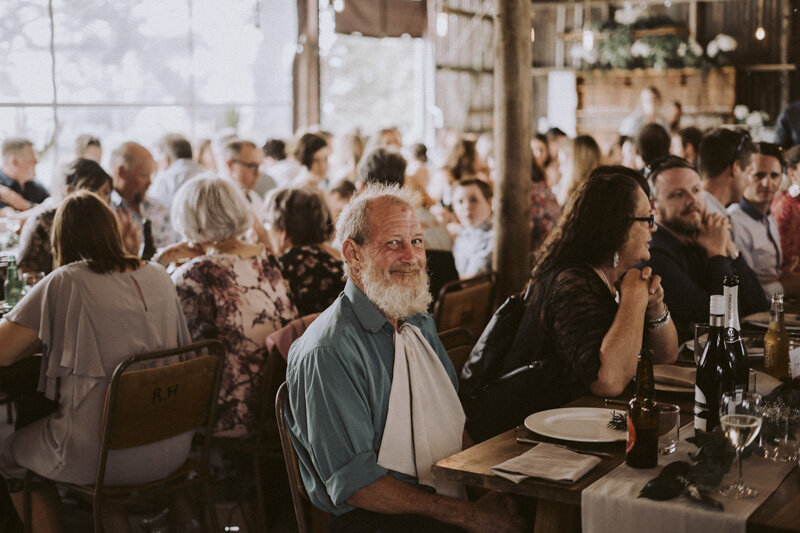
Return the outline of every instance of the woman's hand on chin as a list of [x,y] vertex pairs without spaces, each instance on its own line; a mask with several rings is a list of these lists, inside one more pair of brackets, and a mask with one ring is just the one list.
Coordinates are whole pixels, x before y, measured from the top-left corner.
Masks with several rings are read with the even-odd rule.
[[636,302],[647,303],[650,280],[650,270],[648,266],[643,271],[636,268],[629,269],[623,276],[619,284],[619,289],[621,294],[621,298],[634,298]]

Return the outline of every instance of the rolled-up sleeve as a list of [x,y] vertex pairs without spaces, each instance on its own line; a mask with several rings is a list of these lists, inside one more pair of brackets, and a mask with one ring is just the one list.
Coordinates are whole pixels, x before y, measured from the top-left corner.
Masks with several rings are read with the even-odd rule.
[[377,464],[374,419],[377,415],[373,412],[371,382],[358,355],[337,353],[332,348],[318,347],[304,354],[295,354],[299,359],[286,375],[289,390],[290,412],[287,419],[300,460],[302,477],[307,491],[314,504],[327,511],[339,515],[354,508],[344,503],[353,493],[387,475],[387,470]]

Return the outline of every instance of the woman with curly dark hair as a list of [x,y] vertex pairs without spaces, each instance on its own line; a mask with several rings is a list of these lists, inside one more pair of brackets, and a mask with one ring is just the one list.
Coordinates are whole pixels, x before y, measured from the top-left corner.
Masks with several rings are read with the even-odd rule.
[[536,393],[539,410],[543,395],[549,408],[587,394],[612,397],[621,394],[635,374],[638,354],[642,347],[653,349],[655,363],[670,363],[677,357],[677,334],[664,301],[660,278],[647,267],[640,270],[637,265],[649,259],[649,242],[655,229],[646,183],[638,173],[622,167],[600,167],[580,186],[567,205],[565,214],[539,250],[532,274],[531,288],[526,310],[511,348],[507,371],[534,361],[549,361],[554,369],[545,391],[518,390],[514,404],[491,406],[494,413],[502,413],[495,429],[505,429],[519,423],[535,409],[533,399]]

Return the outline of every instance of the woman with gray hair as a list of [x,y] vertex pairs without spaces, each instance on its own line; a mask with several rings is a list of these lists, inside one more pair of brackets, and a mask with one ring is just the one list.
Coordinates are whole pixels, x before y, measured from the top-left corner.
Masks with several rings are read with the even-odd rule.
[[269,227],[268,231],[273,248],[280,257],[283,274],[288,281],[300,314],[305,315],[320,312],[332,304],[344,287],[342,264],[335,251],[325,244],[332,234],[332,219],[330,211],[324,199],[318,191],[306,187],[281,189],[273,192],[267,199],[266,220]]
[[173,200],[171,217],[176,229],[190,241],[172,245],[156,259],[165,265],[179,258],[192,258],[177,268],[172,275],[193,340],[219,338],[226,346],[228,354],[221,383],[216,433],[226,436],[243,436],[254,430],[256,421],[252,408],[253,391],[258,389],[261,378],[260,373],[266,354],[265,340],[267,336],[298,316],[277,259],[262,245],[243,242],[239,239],[252,225],[252,216],[242,192],[229,180],[213,177],[196,177],[182,186]]

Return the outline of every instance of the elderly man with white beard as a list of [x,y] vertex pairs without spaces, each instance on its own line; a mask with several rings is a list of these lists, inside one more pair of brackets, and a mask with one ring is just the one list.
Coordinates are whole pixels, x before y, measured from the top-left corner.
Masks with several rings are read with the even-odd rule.
[[426,309],[430,301],[422,230],[415,211],[416,199],[411,192],[393,187],[369,186],[347,204],[337,222],[337,243],[341,248],[348,280],[343,292],[291,348],[287,373],[290,406],[286,416],[291,438],[298,454],[304,485],[314,505],[332,514],[329,531],[356,532],[389,531],[445,532],[456,531],[522,531],[523,521],[515,515],[516,505],[509,497],[492,492],[475,502],[466,501],[462,486],[434,480],[430,468],[436,461],[459,451],[467,439],[464,433],[465,418],[456,392],[457,376]]

